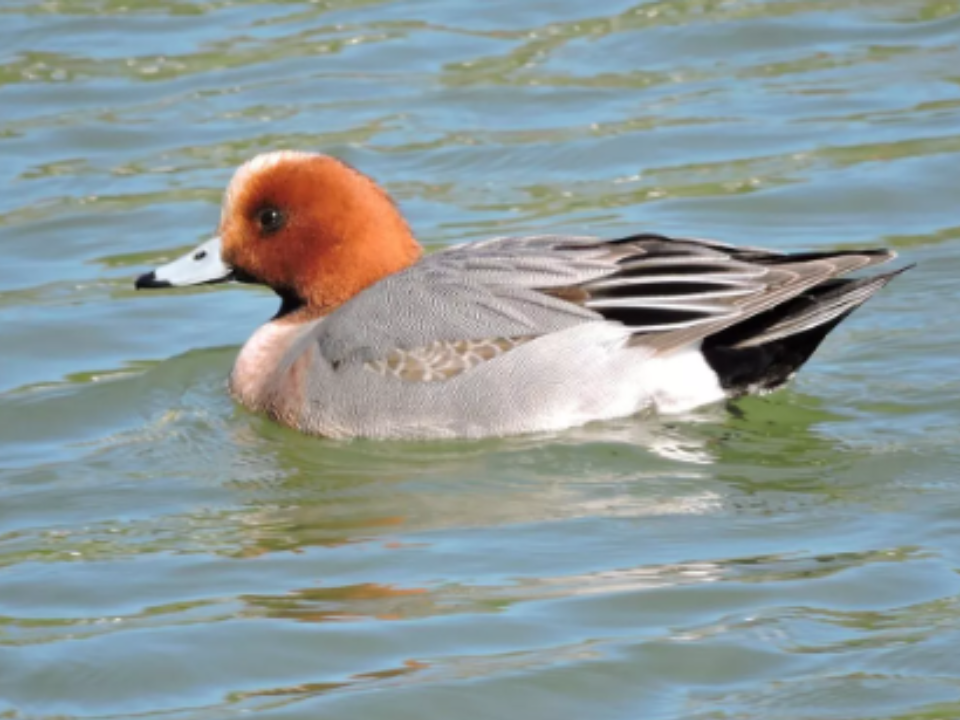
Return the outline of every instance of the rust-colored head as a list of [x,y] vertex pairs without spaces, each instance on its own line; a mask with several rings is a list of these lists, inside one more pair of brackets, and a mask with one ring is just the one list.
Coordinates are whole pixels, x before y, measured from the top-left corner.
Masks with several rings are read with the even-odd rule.
[[285,150],[259,155],[238,168],[224,196],[220,228],[223,260],[234,269],[239,278],[268,285],[284,298],[285,304],[302,309],[301,315],[317,316],[329,312],[375,282],[414,263],[422,251],[390,197],[369,178],[333,157]]

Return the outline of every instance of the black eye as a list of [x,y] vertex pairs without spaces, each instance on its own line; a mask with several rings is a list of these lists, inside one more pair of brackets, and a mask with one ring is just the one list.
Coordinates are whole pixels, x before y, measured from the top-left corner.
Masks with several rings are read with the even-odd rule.
[[256,216],[256,220],[262,232],[266,234],[271,234],[276,232],[282,228],[286,219],[283,213],[279,210],[273,207],[265,207],[258,211]]

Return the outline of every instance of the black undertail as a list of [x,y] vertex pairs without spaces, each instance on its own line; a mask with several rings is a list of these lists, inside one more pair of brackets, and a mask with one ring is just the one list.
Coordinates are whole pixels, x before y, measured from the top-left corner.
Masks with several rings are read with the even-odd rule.
[[810,289],[786,302],[705,338],[701,348],[708,363],[717,374],[722,387],[733,396],[772,390],[785,384],[813,354],[828,334],[850,314],[907,267],[892,272],[860,279],[833,279]]

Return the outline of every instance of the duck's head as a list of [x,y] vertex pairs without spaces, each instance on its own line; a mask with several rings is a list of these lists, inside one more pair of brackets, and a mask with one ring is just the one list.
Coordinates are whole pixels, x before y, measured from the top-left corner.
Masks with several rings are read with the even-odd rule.
[[324,155],[280,150],[260,155],[241,166],[235,173],[224,196],[218,235],[185,255],[136,279],[136,288],[166,288],[237,280],[267,285],[283,299],[281,313],[315,317],[331,311],[373,283],[414,263],[422,252],[399,211],[390,198],[374,181],[339,160]]

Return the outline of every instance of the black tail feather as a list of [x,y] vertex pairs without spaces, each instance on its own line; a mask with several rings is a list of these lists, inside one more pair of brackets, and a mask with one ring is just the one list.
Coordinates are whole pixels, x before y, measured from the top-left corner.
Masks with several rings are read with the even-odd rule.
[[718,375],[722,387],[734,395],[775,389],[787,382],[810,357],[833,328],[897,275],[909,268],[902,268],[890,273],[859,279],[832,279],[784,303],[706,338],[701,346],[706,360]]
[[722,387],[733,395],[739,395],[776,389],[790,380],[797,371],[813,354],[830,331],[849,314],[852,310],[827,323],[805,332],[762,345],[743,348],[735,348],[709,342],[704,342],[703,351],[707,361],[718,376]]

